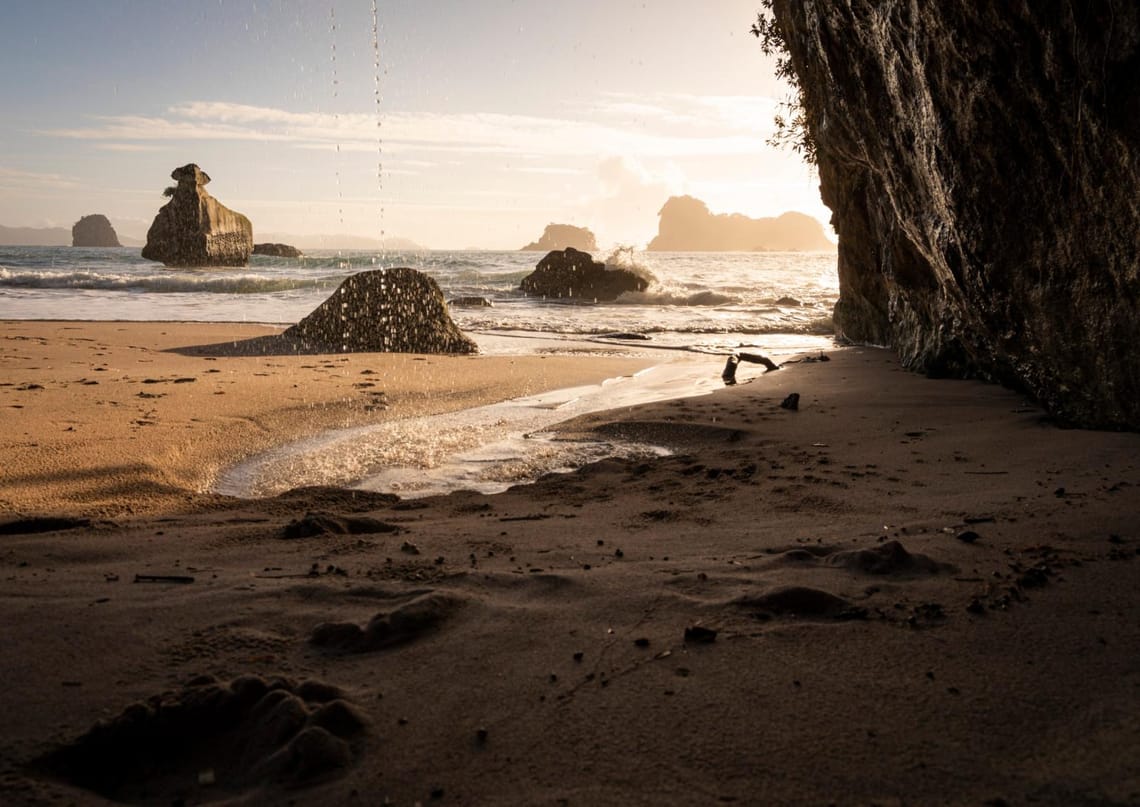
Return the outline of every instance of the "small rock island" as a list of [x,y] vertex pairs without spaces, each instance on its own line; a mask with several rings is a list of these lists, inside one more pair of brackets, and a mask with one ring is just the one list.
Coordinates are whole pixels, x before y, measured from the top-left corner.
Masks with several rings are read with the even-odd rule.
[[291,245],[280,243],[261,243],[253,245],[252,254],[274,257],[295,258],[303,257],[302,251],[296,247]]
[[552,224],[547,225],[541,238],[524,247],[519,251],[560,251],[570,248],[581,251],[593,253],[598,250],[594,233],[589,229],[566,224]]
[[81,217],[72,227],[72,247],[121,247],[116,233],[108,218],[101,214],[92,214]]
[[224,206],[210,195],[204,188],[211,178],[194,163],[173,170],[171,176],[178,184],[168,191],[171,200],[159,210],[147,234],[147,242],[142,251],[142,257],[176,267],[213,266],[246,266],[253,247],[252,225],[247,217]]

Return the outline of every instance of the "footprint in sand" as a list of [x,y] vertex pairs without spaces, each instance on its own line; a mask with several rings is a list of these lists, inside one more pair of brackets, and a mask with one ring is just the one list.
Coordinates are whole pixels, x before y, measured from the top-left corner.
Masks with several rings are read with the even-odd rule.
[[425,594],[390,611],[378,613],[363,628],[352,622],[326,623],[317,626],[311,633],[310,643],[330,653],[352,654],[372,652],[412,641],[437,630],[463,603],[462,599],[453,595],[432,592]]
[[95,724],[86,734],[40,759],[36,767],[46,774],[114,801],[141,803],[196,803],[241,796],[266,788],[304,786],[334,777],[353,765],[367,730],[367,721],[337,688],[315,680],[296,684],[284,679],[266,680],[256,676],[243,676],[226,685],[207,676],[195,680],[180,690],[161,694],[131,705],[118,716]]
[[346,516],[317,512],[309,512],[302,518],[291,521],[283,530],[283,538],[294,539],[330,535],[362,535],[398,532],[400,527],[368,516]]

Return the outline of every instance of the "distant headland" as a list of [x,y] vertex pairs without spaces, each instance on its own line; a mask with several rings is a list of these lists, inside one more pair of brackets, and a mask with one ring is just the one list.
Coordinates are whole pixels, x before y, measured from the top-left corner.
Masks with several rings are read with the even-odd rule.
[[659,233],[647,246],[647,251],[784,251],[807,252],[834,251],[837,245],[827,239],[822,224],[816,219],[803,213],[787,212],[775,218],[752,218],[739,214],[712,214],[704,202],[691,196],[675,196],[670,198],[659,211]]

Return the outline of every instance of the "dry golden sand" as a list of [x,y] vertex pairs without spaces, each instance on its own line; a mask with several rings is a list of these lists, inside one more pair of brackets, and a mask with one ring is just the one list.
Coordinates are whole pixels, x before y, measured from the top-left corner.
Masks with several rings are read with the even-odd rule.
[[0,409],[5,427],[0,432],[0,512],[65,512],[95,516],[156,513],[206,504],[198,494],[208,489],[219,470],[261,450],[323,431],[412,416],[448,412],[547,390],[595,382],[648,366],[645,360],[571,356],[423,356],[370,354],[290,355],[290,343],[274,340],[280,327],[241,324],[81,322],[1,322],[0,327]]
[[[309,489],[254,503],[185,497],[208,507],[104,522],[10,522],[0,538],[1,803],[101,803],[97,794],[142,803],[447,804],[1140,804],[1140,438],[1136,435],[1058,430],[1015,394],[979,383],[929,380],[906,373],[884,351],[847,349],[708,396],[589,416],[563,426],[567,438],[583,432],[657,440],[677,453],[653,462],[606,461],[492,497],[463,492],[408,503],[380,495]],[[268,416],[292,387],[257,402],[234,377],[232,422]],[[59,426],[91,424],[113,409],[79,397]],[[358,371],[393,359],[356,355],[336,399],[351,395]],[[128,325],[116,342],[160,347],[157,330]],[[325,534],[287,538],[307,513],[323,513]],[[76,382],[93,372],[64,362],[39,378]],[[75,348],[74,361],[108,350],[103,337]],[[333,423],[355,410],[344,402],[314,412]],[[13,366],[13,344],[33,358],[38,342],[6,342],[5,367]],[[778,406],[791,391],[801,394],[798,412]],[[124,365],[116,372],[139,379],[155,373]],[[162,478],[164,503],[181,482]],[[109,726],[81,740],[98,720]],[[176,394],[172,382],[147,387]]]

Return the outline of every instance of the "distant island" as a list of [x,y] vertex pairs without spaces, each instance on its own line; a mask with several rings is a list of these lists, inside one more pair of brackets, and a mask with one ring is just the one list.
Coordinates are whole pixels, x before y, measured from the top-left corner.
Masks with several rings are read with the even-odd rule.
[[801,213],[788,212],[774,218],[752,218],[739,214],[712,214],[704,202],[691,196],[676,196],[670,198],[659,212],[659,233],[647,246],[647,251],[791,251],[802,252],[835,251],[836,245],[826,238],[823,226],[817,219]]
[[[26,227],[11,227],[0,225],[0,246],[25,246],[54,247],[71,246],[73,242],[73,233],[71,229],[64,227],[48,227],[44,228]],[[119,243],[125,246],[142,246],[141,239],[118,236]]]
[[537,241],[524,246],[520,251],[561,251],[569,248],[591,253],[597,252],[598,248],[594,233],[589,229],[566,224],[552,224],[547,225],[541,238]]
[[80,218],[72,227],[72,247],[121,247],[119,239],[110,221],[104,214],[90,214]]

